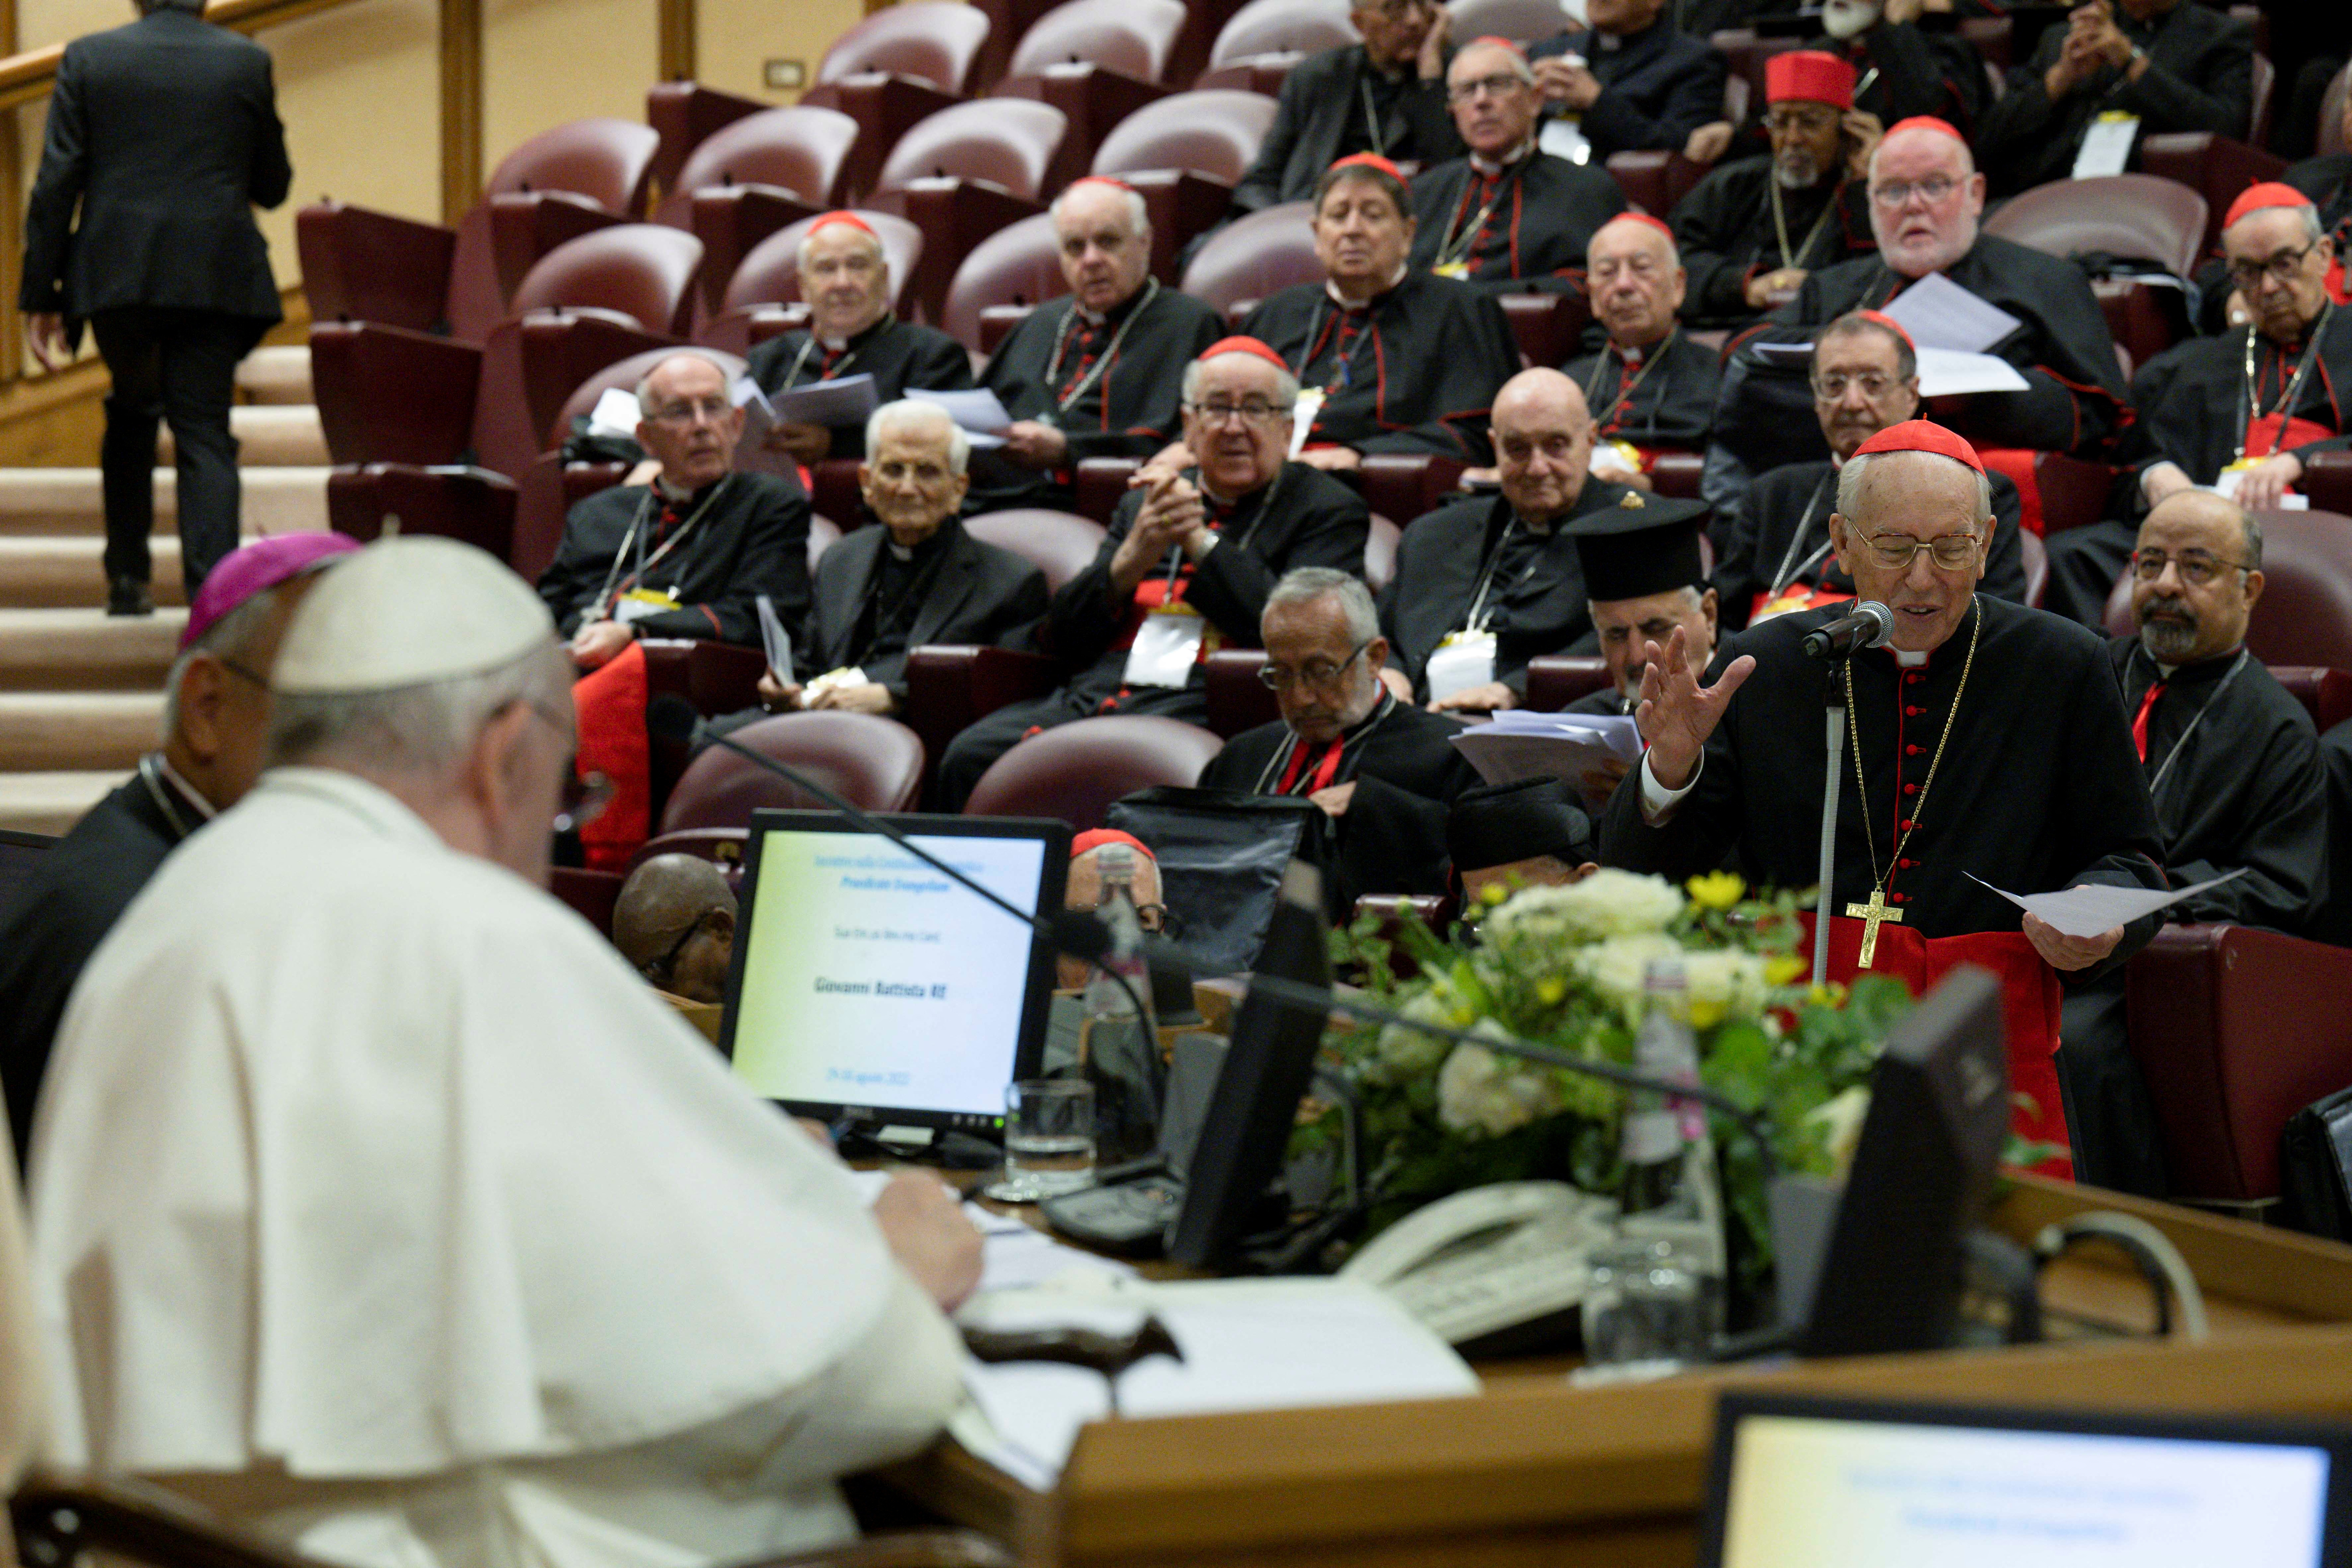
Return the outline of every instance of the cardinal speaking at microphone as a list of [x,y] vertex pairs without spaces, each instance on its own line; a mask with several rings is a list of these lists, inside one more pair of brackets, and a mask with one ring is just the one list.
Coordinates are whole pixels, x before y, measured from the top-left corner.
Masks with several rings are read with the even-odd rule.
[[[1841,470],[1831,540],[1860,597],[1889,605],[1895,624],[1886,647],[1855,653],[1843,671],[1829,667],[1849,710],[1835,835],[1830,975],[1847,980],[1864,964],[1922,990],[1958,962],[1980,963],[2003,979],[2013,1088],[2032,1098],[2016,1122],[2029,1137],[2064,1141],[2055,1061],[2062,982],[2108,973],[2155,934],[2155,916],[2087,938],[2068,936],[2001,898],[2092,884],[2163,888],[2150,803],[2106,654],[2095,635],[2058,617],[1976,593],[1992,536],[1987,476],[1971,447],[1941,426],[1906,420],[1866,440]],[[1751,882],[1790,889],[1815,885],[1825,784],[1824,667],[1801,650],[1803,637],[1838,614],[1835,605],[1771,618],[1727,643],[1704,681],[1685,668],[1678,631],[1664,650],[1651,644],[1637,719],[1649,751],[1611,799],[1601,833],[1602,863],[1680,878],[1730,862]]]

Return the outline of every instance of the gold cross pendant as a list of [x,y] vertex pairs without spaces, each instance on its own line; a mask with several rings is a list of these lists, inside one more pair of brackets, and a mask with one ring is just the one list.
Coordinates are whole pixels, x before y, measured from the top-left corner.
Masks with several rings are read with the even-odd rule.
[[1848,918],[1859,918],[1864,920],[1864,930],[1858,958],[1858,967],[1864,969],[1872,967],[1879,928],[1883,921],[1900,923],[1904,921],[1904,910],[1886,905],[1883,888],[1874,886],[1868,903],[1850,903],[1843,911]]

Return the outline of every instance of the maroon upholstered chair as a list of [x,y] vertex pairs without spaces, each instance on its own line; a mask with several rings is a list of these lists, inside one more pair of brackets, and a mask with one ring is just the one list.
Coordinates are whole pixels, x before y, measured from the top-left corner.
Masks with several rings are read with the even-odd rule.
[[[736,712],[757,705],[757,681],[765,666],[764,655],[757,649],[702,639],[641,638],[649,698],[676,696],[706,717]],[[690,748],[683,742],[655,736],[649,745],[650,805],[655,822],[659,823],[663,807],[691,760]]]
[[1503,294],[1496,299],[1511,326],[1518,350],[1529,367],[1558,367],[1576,356],[1583,330],[1591,319],[1589,299],[1580,290],[1567,290],[1557,293]]
[[313,321],[374,321],[422,331],[445,331],[466,342],[479,343],[506,314],[509,296],[534,262],[568,238],[642,215],[658,135],[648,127],[602,117],[562,124],[530,140],[501,161],[486,184],[483,197],[453,229],[331,201],[304,209],[297,217],[298,250]]
[[1607,158],[1605,167],[1625,195],[1628,201],[1645,212],[1663,219],[1707,172],[1707,166],[1691,162],[1676,151],[1641,150],[1617,153]]
[[1225,740],[1281,718],[1276,695],[1258,678],[1266,658],[1262,648],[1222,648],[1209,655],[1203,669],[1208,728]]
[[1647,472],[1657,494],[1686,500],[1700,499],[1704,460],[1700,453],[1666,451],[1656,454]]
[[624,877],[619,873],[585,868],[554,867],[549,870],[549,891],[593,927],[601,937],[610,940],[613,918]]
[[1424,454],[1366,453],[1355,475],[1369,510],[1391,520],[1402,518],[1408,522],[1436,508],[1453,495],[1465,465],[1454,458]]
[[[735,731],[732,738],[746,747],[806,773],[854,804],[872,812],[911,810],[919,796],[925,758],[923,743],[912,730],[894,720],[860,713],[819,711],[781,714]],[[769,807],[822,809],[825,803],[723,748],[710,747],[694,760],[671,791],[659,825],[664,834],[697,827],[744,827],[754,810]]]
[[1535,658],[1528,664],[1525,706],[1535,711],[1559,711],[1576,700],[1609,688],[1612,684],[1605,659],[1595,656],[1550,655]]
[[758,243],[784,226],[837,206],[843,197],[847,163],[859,137],[856,121],[835,110],[807,105],[762,110],[732,122],[706,139],[689,156],[656,212],[656,220],[687,229],[703,241],[706,252],[701,279],[702,313],[715,316],[740,263]]
[[2043,535],[2098,521],[2106,515],[2106,505],[2115,473],[2108,466],[2054,452],[2042,452],[2035,455],[2034,474],[2040,501]]
[[392,464],[373,464],[335,468],[328,477],[328,526],[364,542],[398,534],[447,537],[471,543],[505,561],[511,558],[519,487],[505,476],[476,468],[430,468]]
[[1096,147],[1091,173],[1123,178],[1141,194],[1153,228],[1153,274],[1172,286],[1180,280],[1178,261],[1186,245],[1224,217],[1233,190],[1252,165],[1274,116],[1276,100],[1263,94],[1244,90],[1212,89],[1178,93],[1129,114]]
[[1255,0],[1235,12],[1219,33],[1210,51],[1207,67],[1212,70],[1251,58],[1281,54],[1302,55],[1356,43],[1360,39],[1350,19],[1349,0]]
[[2344,998],[2352,989],[2352,951],[2261,930],[2230,926],[2168,926],[2126,965],[2128,1037],[2154,1104],[2173,1191],[2180,1199],[2234,1206],[2256,1205],[2278,1196],[2280,1133],[2294,1111],[2352,1083],[2352,1034],[2343,1026]]
[[1141,466],[1140,459],[1129,458],[1086,458],[1077,468],[1075,484],[1075,509],[1077,513],[1108,527],[1115,510],[1129,489],[1130,478]]
[[819,67],[816,85],[801,95],[800,103],[841,110],[859,121],[862,133],[846,174],[850,196],[860,199],[872,188],[885,154],[918,122],[971,92],[975,66],[993,30],[986,9],[949,0],[909,0],[871,14],[836,39]]
[[669,854],[682,854],[708,861],[719,868],[726,876],[730,889],[740,889],[748,842],[748,827],[700,827],[659,834],[650,838],[632,855],[622,874],[623,879],[650,859]]
[[2306,473],[2301,487],[2315,509],[2352,516],[2352,452],[2333,451],[2311,454],[2302,458]]
[[991,89],[991,96],[1029,98],[1054,105],[1067,115],[1074,156],[1089,160],[1106,135],[1134,112],[1168,96],[1172,89],[1164,84],[1166,67],[1187,18],[1181,0],[1070,0],[1032,25],[1012,58],[1010,73]]
[[1041,213],[1016,221],[979,243],[958,267],[946,294],[939,326],[973,353],[985,355],[994,349],[983,329],[983,318],[991,311],[1002,311],[1007,328],[1031,307],[1069,292],[1058,261],[1058,243],[1050,214]]
[[1044,509],[1010,509],[968,518],[962,526],[975,540],[1009,551],[1040,568],[1051,590],[1057,591],[1089,564],[1099,551],[1107,532],[1101,525],[1076,514]]
[[[2267,665],[2352,669],[2352,518],[2318,510],[2298,512],[2262,511],[2254,514],[2264,534],[2263,569],[2267,584],[2250,620],[2246,646]],[[2130,632],[2131,571],[2126,565],[2111,594],[2105,618],[2107,630],[2117,637]]]
[[963,808],[966,816],[1054,816],[1082,832],[1099,826],[1111,802],[1138,790],[1160,785],[1192,786],[1223,745],[1222,740],[1205,729],[1155,716],[1115,715],[1083,719],[1050,729],[1024,740],[1003,754],[984,773]]
[[958,734],[978,720],[1013,703],[1045,697],[1057,689],[1064,676],[1059,661],[1041,654],[996,647],[964,645],[928,645],[910,649],[906,666],[908,694],[900,717],[923,738],[929,756],[936,761]]
[[[2208,204],[2209,216],[2200,250],[2208,255],[2219,249],[2221,221],[2237,195],[2252,184],[2277,179],[2287,166],[2284,159],[2233,138],[2205,132],[2172,132],[2142,136],[2135,156],[2139,172],[2176,181],[2202,195]],[[2336,123],[2323,117],[2323,127]]]
[[1766,71],[1768,60],[1774,55],[1805,47],[1803,37],[1792,35],[1761,37],[1752,28],[1720,29],[1709,36],[1709,44],[1725,57],[1729,74],[1745,81],[1755,102],[1765,101],[1767,91]]
[[[802,219],[761,240],[740,262],[719,300],[719,313],[698,332],[698,340],[739,354],[798,322],[790,309],[801,305],[797,277],[798,249],[814,219]],[[911,299],[910,285],[925,248],[922,231],[901,216],[858,208],[858,216],[873,228],[882,243],[890,273],[894,304],[904,314]]]
[[771,108],[765,101],[723,91],[689,79],[657,82],[646,91],[646,121],[660,137],[651,169],[652,184],[660,193],[675,190],[686,161],[700,143],[726,125]]
[[941,319],[948,287],[962,259],[982,240],[1024,217],[1038,214],[1071,173],[1065,146],[1069,117],[1049,104],[1011,97],[959,104],[931,116],[903,136],[885,162],[868,204],[903,216],[921,228],[927,244],[912,281],[912,296],[927,321]]
[[1569,28],[1570,23],[1559,0],[1454,0],[1447,8],[1451,23],[1451,37],[1457,41],[1484,37],[1502,37],[1524,45],[1548,39]]
[[2314,666],[2266,666],[2273,679],[2303,705],[2322,734],[2352,715],[2352,671]]
[[[2210,206],[2204,195],[2175,181],[2143,173],[2070,180],[2026,191],[2002,205],[1984,224],[1985,231],[2063,258],[2094,252],[2154,263],[2179,280],[2195,271],[2209,225]],[[2143,362],[2187,334],[2189,324],[2183,290],[2170,282],[2117,279],[2101,285],[2101,301],[2116,340]]]
[[1223,65],[1203,68],[1193,81],[1195,89],[1245,91],[1270,98],[1277,98],[1291,69],[1306,56],[1297,52],[1279,52],[1241,57]]
[[1320,281],[1326,274],[1314,254],[1310,202],[1276,204],[1241,218],[1209,237],[1185,269],[1182,289],[1229,316],[1236,305],[1262,300],[1283,287]]

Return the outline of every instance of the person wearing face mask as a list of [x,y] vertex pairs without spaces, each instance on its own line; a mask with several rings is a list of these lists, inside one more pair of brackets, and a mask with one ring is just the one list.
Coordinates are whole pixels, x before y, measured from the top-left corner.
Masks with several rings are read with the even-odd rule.
[[1667,225],[1645,214],[1628,214],[1603,226],[1588,249],[1587,286],[1594,316],[1606,336],[1600,352],[1572,361],[1563,369],[1580,387],[1594,420],[1597,441],[1595,471],[1603,478],[1648,489],[1646,470],[1659,451],[1703,449],[1712,426],[1721,374],[1718,353],[1683,334],[1676,316],[1686,296],[1687,279]]
[[[891,307],[893,283],[883,245],[869,225],[853,212],[835,211],[818,217],[798,247],[798,276],[801,297],[811,306],[808,323],[756,346],[748,356],[748,374],[769,394],[862,374],[874,377],[877,405],[897,401],[909,389],[960,390],[972,385],[971,358],[961,343],[933,328],[900,320]],[[771,430],[767,444],[807,466],[827,458],[854,459],[865,457],[863,422],[830,428],[788,421]]]
[[2108,593],[2137,543],[2131,515],[2194,486],[2228,486],[2241,503],[2255,510],[2273,509],[2302,480],[2305,455],[2352,447],[2352,310],[2335,303],[2326,287],[2336,252],[2308,197],[2284,184],[2263,183],[2241,195],[2225,216],[2222,250],[2233,286],[2252,317],[2249,324],[2211,337],[2189,339],[2149,361],[2133,380],[2133,401],[2139,416],[2117,452],[2135,481],[2119,487],[2125,516],[2052,536],[2048,607],[2093,626],[2101,624]]
[[1681,313],[1694,327],[1745,322],[1792,292],[1812,270],[1870,253],[1874,247],[1868,213],[1867,165],[1881,135],[1877,120],[1853,108],[1853,67],[1832,55],[1796,50],[1767,60],[1769,153],[1717,166],[1686,195],[1670,215],[1675,238],[1690,279]]
[[2006,94],[1986,109],[1977,126],[1977,144],[1996,195],[2005,195],[2067,176],[2094,122],[2108,112],[2134,117],[2140,134],[2200,132],[2238,138],[2246,135],[2252,102],[2253,34],[2252,24],[2205,5],[2177,0],[2084,0],[2071,12],[2066,27],[2048,27],[2031,58],[2011,71]]
[[1308,564],[1360,573],[1369,524],[1364,502],[1352,489],[1307,464],[1287,461],[1298,385],[1278,356],[1253,338],[1231,337],[1210,345],[1182,376],[1184,442],[1141,470],[1116,510],[1097,559],[1055,593],[1038,640],[1064,667],[1065,684],[1047,697],[1003,708],[964,729],[940,756],[937,793],[941,809],[959,809],[992,763],[1031,732],[1096,714],[1139,713],[1202,724],[1208,714],[1203,660],[1220,647],[1256,647],[1260,613],[1277,577]]
[[1355,0],[1348,14],[1361,40],[1301,58],[1284,79],[1273,121],[1255,159],[1234,192],[1232,209],[1236,216],[1312,195],[1322,172],[1342,157],[1362,153],[1429,165],[1461,156],[1464,145],[1448,113],[1446,50],[1448,26],[1444,6],[1432,0]]
[[1694,132],[1718,115],[1727,70],[1724,56],[1701,38],[1685,35],[1664,15],[1664,0],[1589,0],[1583,9],[1587,27],[1569,30],[1532,45],[1528,56],[1550,115],[1570,122],[1588,149],[1586,161],[1599,164],[1616,153],[1638,150],[1682,151]]
[[[1855,588],[1833,554],[1828,524],[1840,468],[1865,441],[1885,427],[1917,416],[1919,402],[1915,346],[1900,326],[1877,311],[1858,311],[1834,321],[1815,342],[1811,377],[1816,417],[1831,451],[1826,460],[1790,464],[1772,469],[1754,482],[1735,511],[1718,520],[1713,533],[1718,562],[1715,577],[1727,628],[1742,629],[1755,619],[1852,597]],[[2022,604],[2026,594],[2018,490],[2004,474],[1989,473],[1995,535],[1981,586],[1987,594]]]
[[1272,348],[1302,388],[1298,418],[1309,426],[1299,460],[1322,468],[1355,468],[1366,453],[1427,453],[1451,457],[1475,466],[1492,461],[1484,433],[1494,393],[1519,366],[1517,349],[1506,317],[1492,298],[1464,282],[1411,269],[1408,259],[1417,228],[1406,184],[1393,163],[1364,153],[1339,161],[1325,173],[1315,194],[1314,243],[1327,279],[1278,289],[1249,314],[1241,331]]

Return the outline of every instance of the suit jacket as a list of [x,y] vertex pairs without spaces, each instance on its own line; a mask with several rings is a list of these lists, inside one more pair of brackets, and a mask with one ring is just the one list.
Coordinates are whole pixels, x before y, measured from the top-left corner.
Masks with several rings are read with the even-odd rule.
[[161,8],[125,26],[78,39],[67,46],[58,69],[41,165],[28,205],[20,307],[28,311],[59,311],[77,322],[101,310],[136,306],[194,309],[254,319],[257,331],[282,315],[266,247],[250,206],[274,207],[285,199],[292,177],[274,98],[269,56],[257,45],[179,9]]
[[[1362,45],[1350,45],[1318,53],[1299,61],[1283,82],[1275,116],[1255,161],[1234,193],[1233,205],[1237,211],[1253,211],[1282,202],[1308,199],[1317,181],[1336,159],[1349,116],[1366,113],[1361,81],[1370,66]],[[1431,164],[1463,155],[1465,150],[1450,116],[1443,81],[1406,80],[1388,128],[1387,156]]]
[[1701,38],[1685,36],[1663,18],[1643,31],[1623,37],[1613,47],[1604,47],[1595,32],[1564,33],[1529,47],[1530,59],[1576,53],[1582,55],[1603,90],[1580,118],[1580,130],[1591,143],[1594,163],[1620,152],[1636,150],[1681,150],[1695,129],[1721,117],[1727,70],[1726,57]]
[[[1045,610],[1049,594],[1039,568],[1011,552],[973,539],[952,518],[941,526],[952,531],[945,556],[912,622],[905,645],[908,648],[932,644],[1009,646],[1023,638]],[[813,675],[857,662],[859,650],[852,646],[889,531],[876,524],[853,531],[824,553],[815,574],[808,657],[802,662],[803,673]],[[862,664],[867,679],[890,689],[897,700],[904,701],[906,652],[902,650]]]

